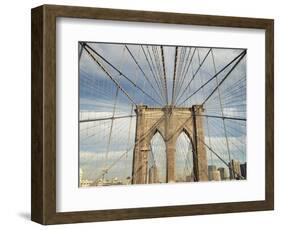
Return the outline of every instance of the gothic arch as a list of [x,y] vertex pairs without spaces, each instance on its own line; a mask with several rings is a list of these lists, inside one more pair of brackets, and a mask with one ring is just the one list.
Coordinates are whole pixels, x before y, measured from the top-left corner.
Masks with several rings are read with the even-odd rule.
[[165,137],[162,130],[158,127],[157,126],[154,130],[153,128],[153,132],[152,130],[148,135],[148,141],[151,142],[152,138],[158,133],[159,133],[165,143]]
[[194,157],[194,147],[192,138],[185,128],[182,128],[177,134],[175,145],[176,148],[175,153],[175,175],[176,181],[184,182],[185,181],[192,181],[196,180],[194,177],[195,173],[194,168],[195,170],[196,164]]
[[175,138],[176,138],[176,141],[182,133],[185,133],[187,136],[192,146],[193,151],[195,150],[194,141],[193,143],[193,138],[187,130],[187,129],[188,128],[184,127],[178,131]]
[[175,157],[176,139],[181,132],[184,131],[191,141],[193,149],[194,169],[196,177],[196,180],[204,181],[208,180],[207,169],[207,164],[206,151],[205,147],[202,143],[197,141],[198,138],[203,139],[204,137],[203,123],[202,116],[196,116],[203,112],[203,107],[196,105],[192,106],[192,108],[184,107],[179,108],[175,107],[153,108],[143,105],[139,105],[135,110],[137,117],[136,126],[135,145],[133,159],[133,169],[132,176],[134,184],[141,184],[146,183],[148,167],[147,166],[148,156],[150,149],[150,142],[155,133],[159,132],[164,140],[166,145],[166,182],[175,182]]
[[[153,156],[155,162],[148,162],[148,180],[151,183],[165,182],[166,176],[166,166],[167,162],[166,155],[166,144],[164,139],[162,135],[159,131],[158,128],[154,133],[154,134],[150,140],[150,147],[151,151],[149,153],[154,155],[152,156],[150,154],[150,160]],[[152,164],[154,163],[155,165]]]

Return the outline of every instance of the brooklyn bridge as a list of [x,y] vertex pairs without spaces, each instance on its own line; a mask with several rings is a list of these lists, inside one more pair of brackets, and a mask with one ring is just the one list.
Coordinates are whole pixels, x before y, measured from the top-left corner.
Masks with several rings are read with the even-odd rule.
[[79,144],[80,186],[163,183],[232,180],[246,179],[246,49],[179,46],[93,43],[95,42],[78,42],[79,78]]

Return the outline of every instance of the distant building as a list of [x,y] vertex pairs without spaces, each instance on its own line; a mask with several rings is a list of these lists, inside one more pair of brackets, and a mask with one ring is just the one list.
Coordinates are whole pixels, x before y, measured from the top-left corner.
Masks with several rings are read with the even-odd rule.
[[209,165],[208,168],[208,175],[209,181],[220,181],[221,179],[220,172],[218,171],[216,166],[214,165]]
[[191,173],[191,175],[187,175],[186,178],[186,180],[184,181],[189,182],[193,182],[194,181],[194,177]]
[[123,182],[122,181],[117,178],[119,177],[114,177],[116,178],[109,179],[101,178],[98,180],[96,185],[99,186],[103,186],[118,185],[123,185]]
[[220,181],[221,179],[220,173],[217,169],[216,171],[212,171],[212,180],[215,181]]
[[231,179],[241,179],[241,175],[240,162],[238,160],[234,160],[234,159],[229,162],[230,180]]
[[245,161],[245,163],[240,165],[241,174],[244,179],[248,178],[247,177],[247,164]]
[[96,185],[98,186],[102,186],[109,185],[109,181],[105,179],[100,178],[97,182]]
[[93,183],[93,181],[91,180],[86,180],[88,179],[84,180],[81,180],[80,182],[80,186],[83,187],[88,187],[92,185]]
[[121,185],[124,183],[122,181],[117,178],[119,177],[115,177],[114,179],[113,177],[111,184],[114,185]]
[[131,177],[129,175],[126,179],[126,185],[130,185],[131,183]]
[[211,182],[212,178],[212,171],[216,171],[216,166],[214,165],[208,165],[208,178]]
[[210,181],[220,181],[221,179],[220,172],[218,170],[214,170],[212,171],[211,171],[209,175],[210,177]]
[[208,165],[208,177],[209,181],[213,180],[213,172],[217,170],[216,166],[214,165]]
[[219,168],[218,169],[218,170],[220,173],[221,180],[225,180],[229,179],[229,170],[227,168],[221,167]]
[[80,187],[87,187],[92,185],[93,181],[85,179],[83,179],[83,171],[81,167],[80,170],[79,177]]
[[177,174],[175,182],[185,182],[185,178],[182,176],[178,176]]
[[155,165],[154,165],[150,168],[149,169],[149,174],[148,183],[159,183],[158,172],[157,166]]

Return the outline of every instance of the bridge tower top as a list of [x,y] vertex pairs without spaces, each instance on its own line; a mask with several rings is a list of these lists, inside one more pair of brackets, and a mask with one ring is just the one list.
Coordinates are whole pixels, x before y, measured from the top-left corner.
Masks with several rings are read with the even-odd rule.
[[[198,180],[208,180],[207,167],[207,162],[205,146],[201,143],[204,139],[202,116],[198,116],[204,112],[202,105],[194,105],[191,107],[178,107],[170,105],[162,107],[149,107],[146,105],[137,105],[135,110],[137,117],[136,128],[135,147],[134,151],[133,182],[139,184],[146,183],[147,173],[147,163],[148,155],[150,150],[151,140],[156,133],[159,132],[163,139],[166,145],[167,177],[167,182],[171,182],[175,181],[175,162],[176,142],[179,135],[183,132],[185,132],[191,141],[193,147],[195,176],[196,175]],[[199,138],[202,141],[198,141]]]

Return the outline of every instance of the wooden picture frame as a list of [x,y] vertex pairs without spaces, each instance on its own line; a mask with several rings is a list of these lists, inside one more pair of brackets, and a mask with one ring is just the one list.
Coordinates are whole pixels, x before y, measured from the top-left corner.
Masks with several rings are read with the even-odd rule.
[[[274,21],[269,19],[248,18],[202,15],[124,10],[52,5],[45,5],[32,9],[32,113],[32,154],[31,161],[32,165],[31,210],[31,220],[43,224],[58,224],[84,222],[117,220],[195,215],[253,211],[274,210],[274,72]],[[180,24],[225,27],[265,29],[265,48],[265,66],[266,112],[265,116],[266,130],[265,141],[266,145],[265,174],[265,200],[259,201],[206,204],[172,206],[118,209],[94,211],[64,212],[56,212],[56,21],[56,17],[66,17],[91,19],[114,20],[137,22],[160,23]]]

